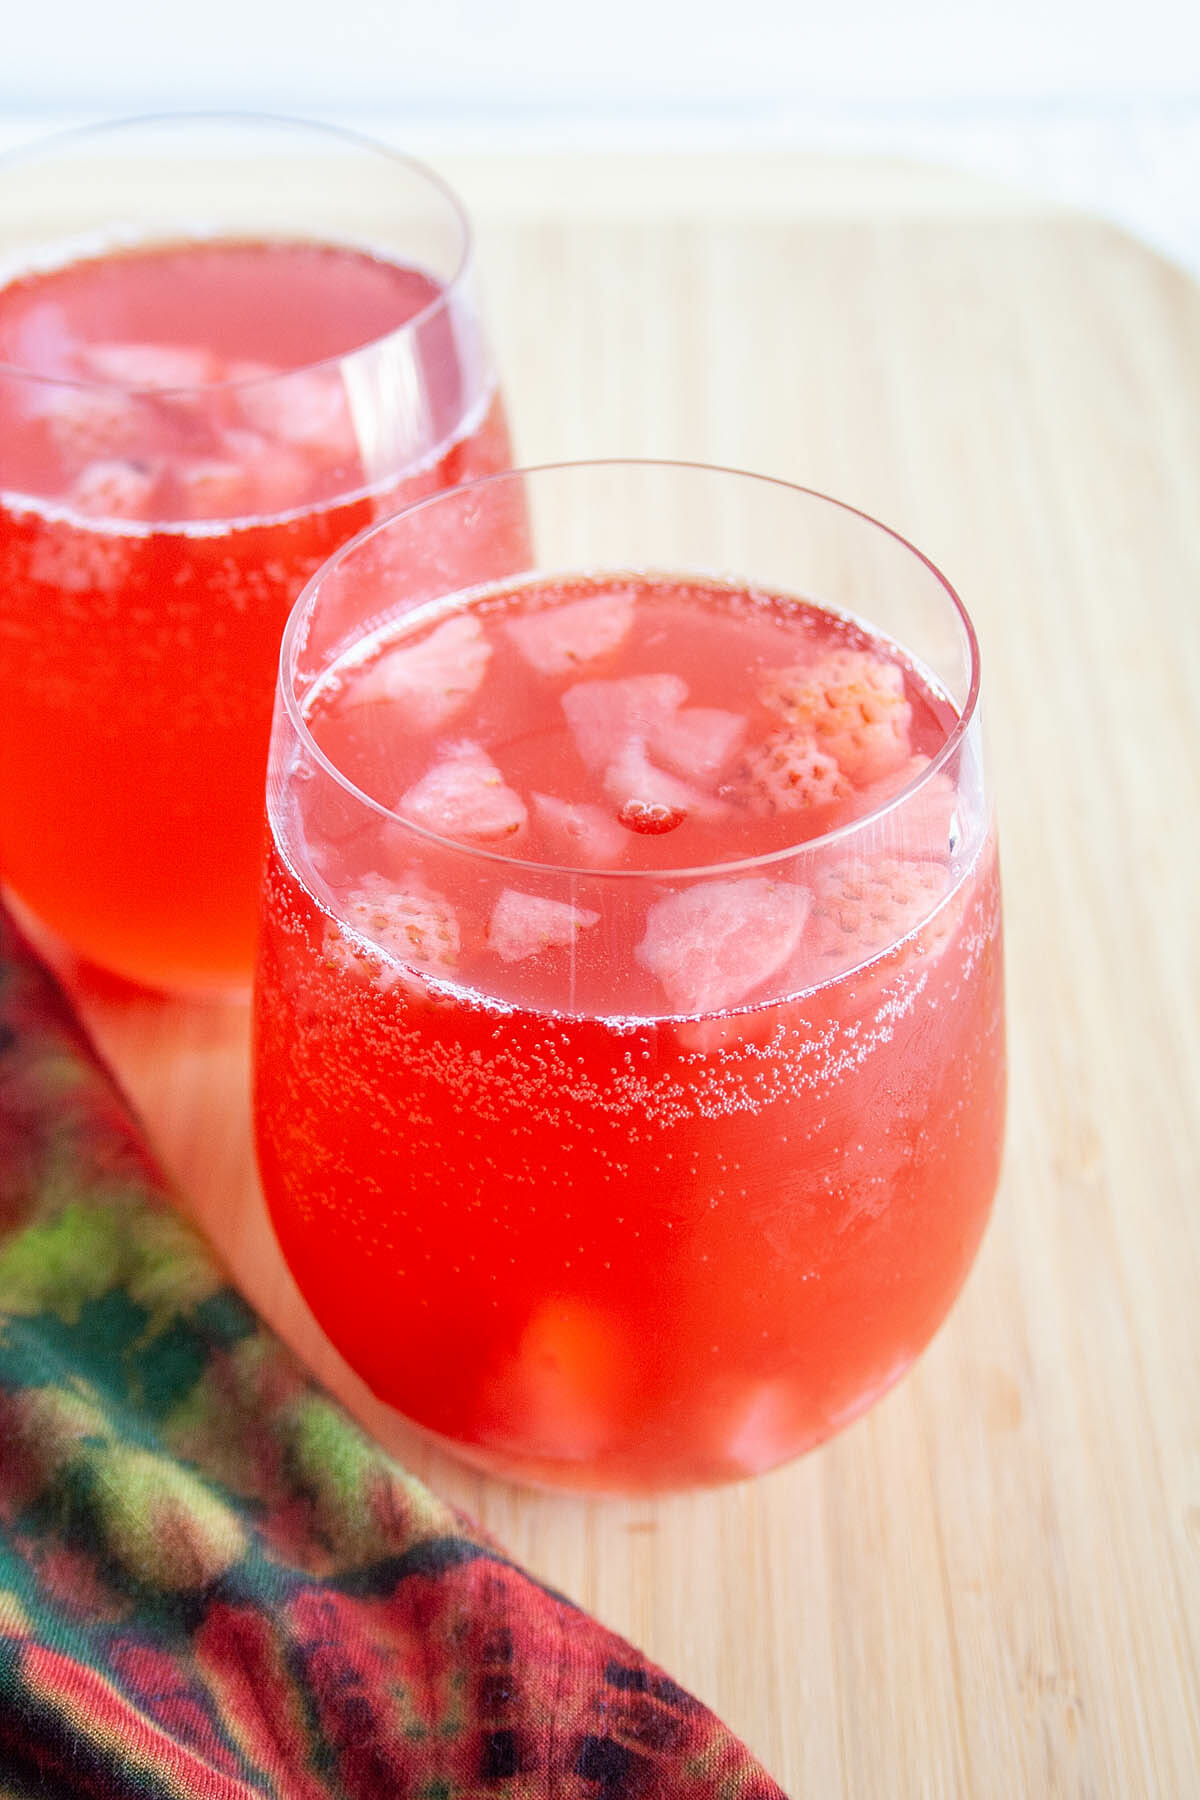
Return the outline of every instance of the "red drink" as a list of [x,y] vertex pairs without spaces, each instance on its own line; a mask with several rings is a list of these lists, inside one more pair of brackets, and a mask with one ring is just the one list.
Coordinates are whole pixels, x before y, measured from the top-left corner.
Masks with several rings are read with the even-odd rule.
[[533,1479],[635,1489],[738,1478],[790,1458],[844,1425],[901,1375],[942,1320],[979,1244],[995,1187],[1004,1107],[998,885],[985,803],[949,696],[897,647],[826,609],[710,581],[625,576],[514,586],[382,625],[324,671],[303,700],[306,731],[347,785],[314,779],[305,750],[276,760],[257,1007],[257,1118],[263,1182],[287,1260],[324,1329],[377,1393],[487,1466]]
[[[501,407],[470,335],[471,321],[429,272],[361,250],[294,240],[211,239],[130,247],[29,269],[0,289],[0,874],[42,919],[92,961],[152,985],[223,989],[246,983],[252,961],[272,687],[284,622],[301,587],[333,550],[374,518],[420,495],[508,466],[511,457]],[[417,417],[403,413],[417,384]]]

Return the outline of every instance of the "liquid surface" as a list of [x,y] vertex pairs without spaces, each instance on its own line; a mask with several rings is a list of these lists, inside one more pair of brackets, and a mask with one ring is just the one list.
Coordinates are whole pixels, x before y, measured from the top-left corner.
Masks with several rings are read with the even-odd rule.
[[[942,1320],[978,1246],[997,1176],[1004,1092],[998,894],[993,847],[967,747],[853,843],[813,834],[878,807],[879,783],[916,781],[953,722],[946,702],[896,648],[814,608],[691,583],[626,577],[500,597],[358,645],[312,696],[313,734],[392,810],[386,819],[296,760],[275,787],[256,1009],[256,1121],[264,1187],[287,1259],[324,1328],[376,1392],[489,1468],[535,1480],[635,1490],[731,1479],[771,1467],[842,1427],[900,1376]],[[677,873],[696,857],[761,854],[781,837],[814,849],[770,864]]]
[[333,245],[201,242],[118,252],[18,277],[0,292],[0,347],[28,369],[87,380],[83,387],[0,374],[0,876],[50,925],[93,962],[152,985],[226,989],[249,980],[261,855],[263,783],[278,646],[289,609],[303,584],[338,545],[381,513],[466,478],[508,467],[511,452],[497,397],[464,365],[447,310],[437,311],[406,348],[423,403],[422,434],[404,433],[395,374],[378,367],[360,391],[343,380],[340,366],[290,368],[401,326],[437,293],[426,273]]
[[[0,290],[0,361],[43,376],[112,381],[115,385],[191,387],[253,375],[247,364],[283,371],[342,355],[399,328],[440,294],[439,285],[425,272],[344,247],[301,241],[262,242],[214,239],[132,247],[19,274]],[[175,383],[153,380],[154,358],[146,358],[140,374],[133,359],[113,358],[113,346],[198,352],[194,372],[180,362]]]
[[479,395],[468,392],[449,309],[435,309],[397,350],[366,354],[398,356],[420,397],[402,393],[394,367],[367,361],[351,386],[335,359],[397,332],[437,301],[442,291],[428,274],[348,247],[302,243],[207,240],[130,248],[19,274],[0,290],[0,360],[18,373],[0,373],[0,491],[42,497],[70,515],[133,527],[135,521],[226,521],[288,512],[396,477],[397,459],[428,464],[462,429],[465,414],[482,411]]

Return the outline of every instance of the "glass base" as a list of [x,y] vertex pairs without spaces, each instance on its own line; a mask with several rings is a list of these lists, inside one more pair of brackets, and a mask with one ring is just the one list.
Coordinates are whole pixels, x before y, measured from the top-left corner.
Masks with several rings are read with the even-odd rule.
[[107,1001],[166,1000],[248,1006],[252,992],[251,970],[241,980],[219,976],[210,981],[154,981],[137,979],[98,963],[75,951],[57,932],[43,922],[14,891],[0,887],[0,899],[30,942],[63,983],[75,993]]

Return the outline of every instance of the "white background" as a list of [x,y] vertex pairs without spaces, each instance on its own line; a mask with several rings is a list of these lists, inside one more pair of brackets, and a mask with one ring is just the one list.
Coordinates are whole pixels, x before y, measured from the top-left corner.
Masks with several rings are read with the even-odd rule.
[[21,142],[58,123],[135,111],[209,106],[264,107],[357,122],[415,150],[584,146],[758,147],[789,144],[913,154],[991,171],[1113,215],[1200,269],[1200,0],[886,0],[457,0],[0,0],[0,140]]
[[684,102],[728,108],[836,97],[857,102],[1154,96],[1195,97],[1200,59],[1200,6],[1181,0],[919,0],[722,0],[353,0],[4,0],[3,46],[11,60],[0,82],[0,102],[8,106],[98,106],[260,101],[337,108],[449,110],[479,103],[499,109],[623,108],[633,102],[670,106]]

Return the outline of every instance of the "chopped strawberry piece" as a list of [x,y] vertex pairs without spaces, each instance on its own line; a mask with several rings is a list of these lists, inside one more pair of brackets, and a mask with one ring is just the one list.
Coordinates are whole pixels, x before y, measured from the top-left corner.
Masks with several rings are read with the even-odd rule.
[[622,805],[618,814],[618,820],[626,829],[642,835],[662,835],[679,827],[688,815],[684,810],[659,803],[631,800]]
[[716,880],[675,892],[654,903],[647,916],[645,934],[635,950],[635,958],[658,979],[674,1012],[707,1015],[742,1003],[786,965],[797,947],[809,911],[810,897],[806,891],[786,883],[753,877]]
[[[727,810],[725,803],[711,795],[654,766],[649,760],[642,739],[634,738],[627,743],[605,772],[604,791],[613,802],[621,822],[636,831],[672,829],[690,815],[707,819],[720,818]],[[656,817],[663,819],[661,824],[650,823]]]
[[519,794],[507,786],[499,769],[476,743],[464,742],[450,747],[428,773],[402,796],[397,809],[405,818],[441,836],[477,843],[497,843],[515,836],[526,824],[527,810]]
[[[903,802],[892,815],[895,846],[907,857],[923,860],[946,860],[954,847],[958,833],[957,815],[958,797],[954,783],[940,771],[928,779],[918,791]],[[897,770],[862,789],[855,798],[852,816],[863,816],[882,807],[911,783],[930,765],[930,757],[916,754]]]
[[506,962],[518,962],[548,949],[571,945],[582,931],[599,923],[600,913],[568,903],[504,888],[497,901],[488,926],[487,945]]
[[395,888],[379,875],[369,875],[361,887],[353,891],[342,906],[346,929],[331,919],[325,929],[324,952],[328,964],[369,978],[386,991],[405,980],[405,969],[414,969],[433,975],[445,975],[457,965],[461,949],[458,920],[449,902],[414,878]]
[[806,956],[824,977],[853,968],[900,944],[935,911],[948,890],[949,877],[946,867],[938,862],[884,855],[867,862],[850,852],[829,858],[813,875],[813,911],[805,945]]
[[707,783],[715,780],[729,761],[745,733],[747,722],[743,716],[717,708],[686,708],[660,721],[648,734],[648,749],[657,759],[676,774]]
[[787,727],[775,732],[747,756],[744,769],[752,809],[762,814],[784,812],[800,813],[834,805],[851,794],[851,787],[834,757],[819,747],[815,734],[810,731],[800,732]]
[[575,859],[590,867],[614,866],[619,863],[628,846],[626,835],[619,823],[600,807],[584,802],[571,803],[552,796],[535,792],[531,796],[535,817],[554,840],[566,862]]
[[764,704],[782,715],[799,736],[812,732],[821,751],[834,757],[844,774],[856,783],[869,783],[893,771],[911,755],[910,735],[911,707],[905,696],[903,673],[899,666],[869,651],[841,648],[827,652],[814,662],[774,672],[764,684],[761,694]]
[[506,622],[505,630],[523,657],[540,673],[551,676],[561,675],[612,652],[623,641],[632,626],[635,601],[632,591],[615,591],[529,614]]
[[199,347],[134,343],[99,343],[86,346],[79,353],[89,375],[135,390],[155,392],[196,389],[221,381],[226,377],[225,365],[215,352]]
[[493,650],[477,618],[462,613],[445,621],[423,640],[388,653],[372,665],[353,688],[353,703],[384,700],[396,709],[397,721],[406,731],[428,732],[440,729],[459,712],[480,688]]
[[93,461],[135,453],[147,443],[149,415],[146,405],[135,397],[112,391],[63,387],[52,390],[38,401],[38,409],[45,419],[47,434],[66,466],[78,469]]
[[238,406],[246,422],[269,437],[320,456],[323,460],[341,462],[357,455],[357,441],[339,369],[300,371],[236,389]]
[[81,472],[68,489],[67,500],[71,508],[90,517],[113,519],[144,519],[149,518],[158,481],[157,474],[139,465],[121,460],[109,459],[90,463]]
[[451,903],[417,883],[403,888],[393,888],[379,878],[357,890],[344,909],[347,923],[390,954],[429,970],[449,970],[459,962],[461,932]]
[[634,738],[646,738],[655,728],[676,712],[688,695],[686,683],[675,674],[651,674],[604,681],[577,683],[562,694],[563,710],[582,760],[592,769],[602,769],[613,760],[614,748]]

